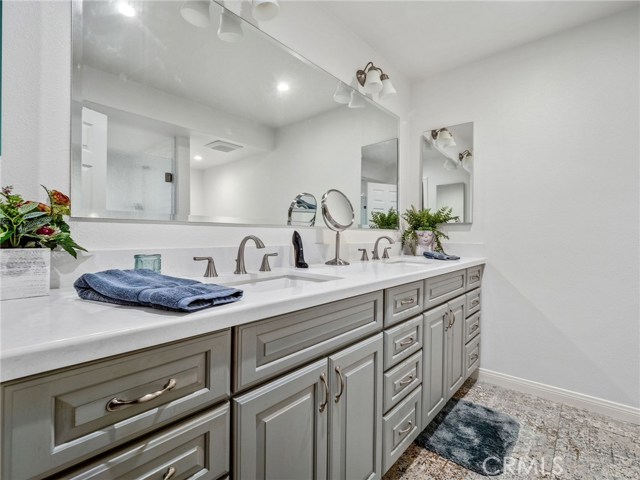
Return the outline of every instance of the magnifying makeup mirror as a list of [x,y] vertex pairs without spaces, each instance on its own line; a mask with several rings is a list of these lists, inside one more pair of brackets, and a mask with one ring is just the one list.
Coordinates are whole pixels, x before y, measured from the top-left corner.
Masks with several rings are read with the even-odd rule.
[[347,261],[340,259],[340,233],[350,227],[354,221],[354,212],[352,204],[346,196],[339,190],[329,189],[323,196],[321,202],[321,207],[324,221],[330,229],[336,231],[336,243],[335,258],[326,262],[327,265],[350,265]]
[[317,208],[317,202],[315,196],[309,193],[299,193],[294,199],[289,206],[288,213],[287,225],[292,226],[314,226],[315,224]]

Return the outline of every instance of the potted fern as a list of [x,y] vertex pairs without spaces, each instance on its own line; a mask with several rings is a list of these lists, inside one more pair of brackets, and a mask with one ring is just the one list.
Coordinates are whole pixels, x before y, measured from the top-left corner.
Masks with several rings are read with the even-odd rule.
[[406,210],[402,215],[402,219],[406,222],[407,226],[402,234],[402,245],[404,249],[414,255],[422,255],[423,252],[433,247],[435,251],[445,253],[442,244],[442,239],[446,239],[450,238],[444,232],[439,229],[440,225],[453,221],[459,221],[459,217],[454,215],[451,207],[443,207],[433,213],[429,208],[418,210],[412,205],[411,208]]
[[372,212],[370,221],[369,222],[369,227],[376,229],[398,229],[399,216],[397,211],[392,206],[387,213],[381,212]]

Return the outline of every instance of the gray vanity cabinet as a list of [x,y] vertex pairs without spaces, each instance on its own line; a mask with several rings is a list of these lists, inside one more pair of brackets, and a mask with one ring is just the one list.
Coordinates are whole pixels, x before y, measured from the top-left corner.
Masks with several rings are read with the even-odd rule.
[[464,294],[454,300],[428,311],[424,314],[423,377],[423,395],[422,422],[423,429],[433,419],[444,405],[462,385],[466,377],[464,339],[465,311],[466,300]]
[[382,333],[373,337],[289,374],[236,398],[232,401],[235,423],[234,479],[381,479],[382,419]]

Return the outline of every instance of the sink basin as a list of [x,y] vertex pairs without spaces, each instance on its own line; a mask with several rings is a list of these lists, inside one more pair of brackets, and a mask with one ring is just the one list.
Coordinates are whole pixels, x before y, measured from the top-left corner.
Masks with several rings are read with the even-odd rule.
[[387,260],[383,261],[382,264],[397,265],[402,265],[411,266],[422,267],[435,263],[432,261],[430,261],[423,257],[400,257],[398,258],[394,258]]
[[249,278],[242,278],[235,280],[220,282],[225,285],[241,288],[247,288],[253,291],[268,291],[299,287],[310,284],[315,284],[328,281],[341,279],[341,277],[327,275],[294,273],[280,273],[278,274],[249,274]]

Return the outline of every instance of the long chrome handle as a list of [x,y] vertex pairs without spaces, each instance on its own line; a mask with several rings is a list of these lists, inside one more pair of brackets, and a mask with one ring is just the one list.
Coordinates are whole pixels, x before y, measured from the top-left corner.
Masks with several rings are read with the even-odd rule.
[[409,384],[413,381],[414,377],[413,374],[412,374],[407,377],[407,378],[400,381],[399,384],[399,385],[403,386]]
[[413,421],[409,421],[408,425],[405,429],[397,431],[399,435],[403,435],[407,433],[411,430],[413,425],[412,422]]
[[119,408],[123,406],[128,405],[139,404],[148,402],[157,398],[163,394],[175,388],[177,383],[175,379],[171,378],[163,387],[161,390],[151,393],[145,395],[136,399],[130,400],[123,400],[116,397],[112,399],[108,402],[106,406],[106,410],[110,412],[115,411]]
[[455,324],[456,318],[455,314],[451,309],[450,311],[452,318],[452,320],[450,326],[450,328]]
[[174,476],[176,472],[176,468],[171,466],[170,466],[163,476],[162,479],[163,480],[170,480]]
[[413,344],[415,340],[413,336],[412,336],[407,339],[403,340],[399,343],[399,346],[402,347],[407,346]]
[[445,331],[447,331],[450,327],[451,325],[449,317],[449,313],[447,310],[444,315],[444,321],[448,322],[447,323],[447,325],[445,327]]
[[327,382],[325,373],[320,374],[320,380],[321,380],[324,386],[325,392],[325,401],[319,405],[319,412],[323,412],[327,406],[329,399],[329,388]]
[[340,383],[340,389],[338,393],[335,397],[335,403],[339,403],[338,402],[344,391],[344,389],[345,385],[343,376],[339,366],[335,366],[335,372],[337,373]]
[[405,305],[409,305],[415,303],[416,299],[414,298],[410,298],[406,299],[403,299],[400,301],[400,305],[404,306]]

